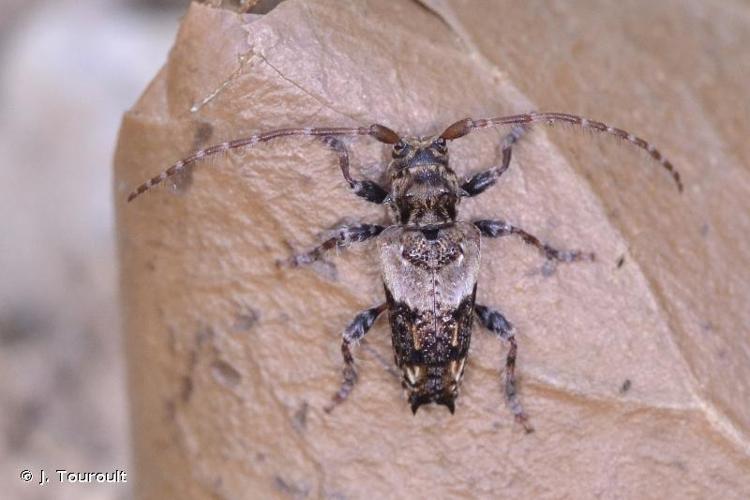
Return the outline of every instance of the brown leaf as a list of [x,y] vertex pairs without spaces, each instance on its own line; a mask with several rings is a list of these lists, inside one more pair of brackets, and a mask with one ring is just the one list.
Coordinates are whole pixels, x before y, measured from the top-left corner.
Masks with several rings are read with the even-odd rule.
[[[289,1],[262,18],[192,5],[166,65],[124,120],[116,160],[122,279],[129,349],[139,494],[144,497],[197,497],[211,493],[228,498],[309,497],[664,498],[750,498],[750,297],[748,91],[741,67],[748,68],[748,18],[741,6],[634,2],[606,7],[456,0],[367,2]],[[454,121],[537,110],[569,111],[613,124],[655,142],[683,174],[686,190],[681,196],[659,165],[632,147],[569,128],[533,130],[514,151],[512,166],[495,188],[462,204],[462,218],[504,218],[555,246],[596,251],[598,262],[556,266],[554,274],[542,273],[543,259],[519,240],[486,240],[477,301],[500,309],[518,327],[521,396],[537,432],[525,436],[503,403],[499,374],[507,347],[478,328],[455,416],[435,405],[412,417],[396,378],[385,368],[392,360],[387,322],[379,320],[355,354],[361,377],[350,399],[329,416],[321,411],[340,382],[339,334],[358,311],[382,302],[382,290],[371,245],[332,256],[330,268],[276,269],[276,260],[319,243],[318,236],[344,218],[366,222],[383,221],[384,211],[353,196],[342,179],[334,156],[315,138],[284,139],[204,161],[174,183],[178,197],[163,188],[125,205],[128,191],[199,147],[281,127],[386,125],[403,134],[437,134]],[[451,144],[452,164],[459,173],[469,174],[495,161],[502,130],[476,132]],[[357,177],[380,177],[387,147],[365,138],[350,140]],[[257,320],[246,330],[233,327],[250,309]],[[216,383],[215,365],[232,374],[232,384]],[[192,389],[189,401],[179,397],[187,379]],[[295,424],[304,406],[305,426]]]

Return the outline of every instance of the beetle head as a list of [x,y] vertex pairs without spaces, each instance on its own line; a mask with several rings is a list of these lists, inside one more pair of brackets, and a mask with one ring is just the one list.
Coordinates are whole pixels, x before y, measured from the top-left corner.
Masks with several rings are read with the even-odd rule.
[[446,140],[439,136],[434,137],[412,137],[402,138],[393,145],[391,161],[387,170],[391,181],[391,198],[396,214],[396,218],[401,224],[422,225],[439,224],[455,220],[459,194],[458,179],[448,163],[448,152]]

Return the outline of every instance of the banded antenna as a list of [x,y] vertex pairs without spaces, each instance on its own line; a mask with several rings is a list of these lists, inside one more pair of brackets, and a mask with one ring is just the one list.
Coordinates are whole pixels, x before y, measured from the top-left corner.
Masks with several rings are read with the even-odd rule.
[[668,159],[663,156],[660,151],[647,141],[624,130],[610,126],[604,123],[592,120],[576,115],[554,112],[534,112],[523,114],[476,120],[469,118],[456,122],[447,128],[440,136],[447,140],[457,139],[466,135],[475,129],[489,128],[494,126],[527,125],[537,124],[552,125],[559,123],[574,125],[601,133],[609,134],[626,141],[644,150],[664,168],[668,171],[673,178],[679,192],[683,192],[683,185],[679,173]]
[[166,170],[146,181],[129,194],[127,201],[129,202],[161,183],[168,178],[177,174],[192,164],[207,157],[235,149],[250,147],[278,138],[292,136],[322,136],[326,137],[339,136],[353,136],[368,135],[383,143],[393,144],[399,141],[400,137],[393,131],[381,125],[374,124],[368,127],[348,128],[293,128],[279,129],[234,140],[211,146],[197,151],[175,163]]
[[[576,115],[554,112],[533,112],[524,114],[512,115],[486,119],[477,119],[467,118],[454,123],[444,130],[439,137],[448,140],[455,140],[468,134],[474,130],[492,127],[517,125],[528,126],[537,124],[552,125],[559,123],[574,125],[600,133],[610,134],[631,144],[645,151],[665,169],[669,172],[677,186],[679,193],[684,189],[679,173],[660,151],[647,141],[624,130]],[[127,200],[129,202],[193,164],[210,156],[236,149],[250,147],[279,138],[293,136],[321,136],[325,137],[344,136],[370,136],[385,144],[395,144],[401,139],[397,133],[382,125],[374,124],[367,127],[348,128],[338,127],[308,128],[288,128],[274,130],[214,145],[197,151],[175,163],[166,170],[146,181],[129,194]]]

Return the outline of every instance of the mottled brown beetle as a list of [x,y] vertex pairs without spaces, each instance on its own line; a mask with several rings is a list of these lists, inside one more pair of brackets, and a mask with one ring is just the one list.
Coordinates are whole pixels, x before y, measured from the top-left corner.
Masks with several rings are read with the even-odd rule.
[[[556,250],[520,228],[499,220],[459,221],[456,215],[461,198],[476,196],[494,184],[510,165],[512,146],[530,125],[564,123],[613,135],[645,150],[671,174],[679,191],[683,189],[678,172],[650,143],[623,130],[577,116],[563,113],[531,113],[489,119],[457,121],[436,137],[403,137],[382,125],[354,128],[304,128],[280,129],[224,143],[197,151],[137,188],[128,196],[128,202],[204,157],[289,136],[320,136],[338,156],[342,174],[355,194],[371,202],[387,205],[392,224],[388,227],[372,224],[349,225],[337,229],[334,236],[309,252],[295,256],[283,262],[291,266],[309,264],[321,258],[326,251],[377,237],[381,272],[387,302],[359,313],[344,332],[341,349],[344,358],[343,383],[326,410],[330,411],[348,397],[357,379],[350,346],[363,338],[381,313],[388,309],[396,364],[401,369],[412,412],[427,403],[443,404],[453,413],[470,343],[474,316],[486,328],[511,344],[506,360],[505,394],[511,411],[528,433],[533,430],[517,396],[514,371],[517,349],[512,324],[499,312],[475,303],[480,257],[480,237],[515,235],[542,252],[549,261],[570,262],[595,259],[593,253]],[[447,142],[464,136],[473,130],[495,126],[514,126],[502,142],[501,164],[461,181],[449,165]],[[388,189],[370,180],[356,180],[350,176],[348,150],[336,136],[367,135],[392,146],[392,159],[387,167]]]

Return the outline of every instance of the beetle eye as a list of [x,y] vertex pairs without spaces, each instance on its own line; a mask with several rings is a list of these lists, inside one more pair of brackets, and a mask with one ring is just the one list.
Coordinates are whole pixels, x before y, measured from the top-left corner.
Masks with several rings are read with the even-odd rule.
[[445,139],[441,137],[439,137],[433,141],[433,145],[436,147],[439,152],[445,154],[447,151],[447,144]]
[[393,157],[395,158],[399,158],[404,156],[406,152],[407,148],[407,145],[402,141],[398,141],[393,147]]

